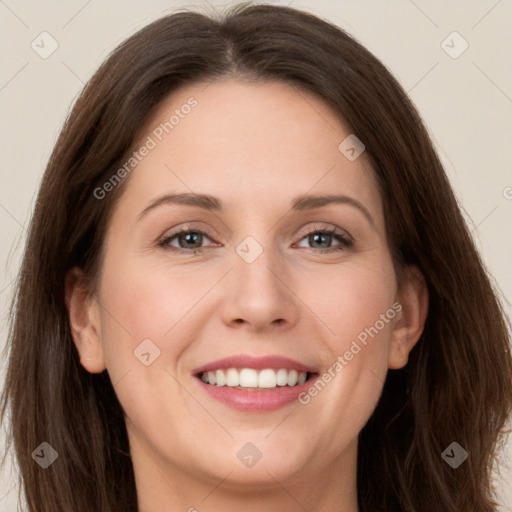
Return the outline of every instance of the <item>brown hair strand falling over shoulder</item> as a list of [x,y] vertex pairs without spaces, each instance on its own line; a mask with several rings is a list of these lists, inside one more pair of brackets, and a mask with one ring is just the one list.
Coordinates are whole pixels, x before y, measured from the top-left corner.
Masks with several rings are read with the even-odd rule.
[[[430,297],[429,312],[424,331],[404,370],[389,371],[380,402],[360,435],[357,482],[360,511],[427,512],[435,511],[495,511],[490,473],[512,405],[512,366],[506,318],[467,228],[441,164],[417,112],[390,72],[365,48],[339,28],[311,14],[282,6],[239,4],[220,19],[193,12],[181,12],[161,18],[140,30],[116,48],[87,84],[70,113],[51,156],[39,192],[11,310],[8,369],[2,401],[2,419],[10,410],[11,435],[30,512],[94,511],[99,512],[125,512],[137,510],[136,489],[123,413],[107,373],[91,374],[83,369],[71,337],[64,297],[65,276],[70,267],[79,266],[93,279],[98,273],[107,221],[125,185],[123,182],[99,202],[92,191],[106,182],[124,161],[138,134],[138,129],[165,97],[185,84],[212,80],[231,75],[245,79],[283,81],[324,99],[364,143],[382,192],[389,240],[397,270],[408,264],[417,265],[426,278]],[[42,472],[30,455],[43,440],[57,449],[60,459],[50,469]],[[441,452],[455,440],[471,455],[456,472],[441,459]]]

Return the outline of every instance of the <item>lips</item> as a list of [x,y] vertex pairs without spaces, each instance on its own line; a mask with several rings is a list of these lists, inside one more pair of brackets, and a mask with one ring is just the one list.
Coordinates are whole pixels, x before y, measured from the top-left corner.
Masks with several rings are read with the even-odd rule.
[[281,356],[271,356],[257,357],[243,355],[224,358],[193,369],[193,373],[200,387],[211,397],[239,411],[254,412],[272,411],[286,405],[296,400],[299,394],[308,388],[319,375],[315,368],[289,358]]

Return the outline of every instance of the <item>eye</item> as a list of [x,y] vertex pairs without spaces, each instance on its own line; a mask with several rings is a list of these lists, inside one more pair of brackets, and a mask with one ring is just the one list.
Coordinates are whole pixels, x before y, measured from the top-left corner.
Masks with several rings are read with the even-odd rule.
[[[334,252],[336,251],[345,250],[353,246],[353,242],[348,235],[336,228],[323,228],[325,229],[315,228],[315,229],[306,233],[300,241],[307,239],[307,242],[313,245],[320,243],[319,252],[324,253]],[[329,246],[333,239],[338,240],[339,245],[333,247]]]
[[[191,251],[195,254],[203,251],[205,249],[201,245],[204,237],[209,238],[204,232],[187,228],[183,228],[164,238],[159,244],[161,246],[172,251],[183,252],[187,252]],[[178,248],[170,243],[176,238],[178,244]]]

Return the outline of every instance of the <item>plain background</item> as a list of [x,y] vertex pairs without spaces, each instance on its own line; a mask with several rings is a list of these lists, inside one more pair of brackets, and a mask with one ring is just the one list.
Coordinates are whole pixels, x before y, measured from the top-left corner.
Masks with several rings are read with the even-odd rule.
[[[499,287],[507,312],[511,314],[512,280],[511,262],[512,170],[512,69],[510,58],[512,51],[512,0],[506,0],[391,0],[341,0],[290,0],[270,2],[304,9],[331,21],[348,31],[384,62],[409,94],[426,123],[484,258]],[[0,245],[0,305],[2,318],[0,348],[5,345],[7,307],[13,292],[13,280],[18,269],[28,224],[41,176],[64,119],[80,90],[112,49],[137,30],[160,16],[182,8],[192,8],[207,12],[227,6],[224,2],[144,1],[54,0],[32,1],[0,0],[1,67],[0,72],[0,123],[1,157],[0,218],[2,233]],[[9,466],[0,476],[0,511],[16,511],[17,499],[13,468]],[[512,471],[504,467],[498,495],[502,512],[512,510]],[[46,59],[41,58],[30,45],[44,30],[58,42],[58,49]],[[512,465],[512,440],[503,456],[503,462]],[[4,378],[5,362],[1,360],[0,379]],[[465,45],[469,46],[459,57],[453,58]],[[2,428],[0,442],[3,447],[4,432]]]

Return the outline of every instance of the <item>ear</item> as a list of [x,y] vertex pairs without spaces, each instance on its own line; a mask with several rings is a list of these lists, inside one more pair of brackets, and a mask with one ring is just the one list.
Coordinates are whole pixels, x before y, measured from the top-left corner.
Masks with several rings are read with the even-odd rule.
[[389,350],[388,361],[388,367],[391,369],[398,369],[402,368],[407,364],[409,354],[419,339],[423,331],[428,311],[428,302],[429,298],[427,285],[424,277],[420,270],[415,266],[408,266],[405,271],[402,283],[398,292],[398,300],[402,307],[393,329]]
[[82,366],[91,373],[100,373],[106,369],[101,338],[99,307],[97,301],[92,297],[88,286],[88,282],[82,270],[77,266],[67,272],[65,283],[65,299],[72,336],[79,355]]

